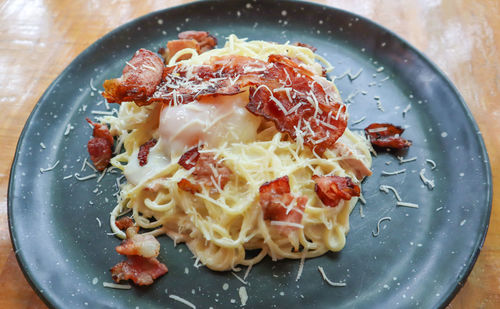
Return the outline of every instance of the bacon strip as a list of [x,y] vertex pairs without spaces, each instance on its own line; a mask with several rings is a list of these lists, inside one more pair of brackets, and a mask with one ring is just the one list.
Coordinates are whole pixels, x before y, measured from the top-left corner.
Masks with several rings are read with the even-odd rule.
[[198,151],[198,147],[193,147],[182,155],[178,163],[180,165],[187,170],[193,168],[196,164],[198,160],[200,155]]
[[182,155],[178,163],[179,165],[188,170],[194,167],[193,175],[195,179],[199,184],[194,184],[186,179],[182,179],[177,185],[182,189],[191,192],[201,192],[200,184],[211,188],[215,188],[214,182],[223,189],[229,180],[232,173],[231,170],[222,163],[215,160],[214,154],[208,153],[199,153],[197,147],[194,147]]
[[112,268],[111,267],[111,272],[113,280],[118,283],[122,280],[127,280],[131,279],[136,285],[148,285],[152,284],[154,280],[168,272],[168,268],[162,263],[155,258],[145,258],[141,256],[127,256],[127,260],[119,263]]
[[158,140],[152,139],[142,145],[140,147],[138,155],[139,165],[142,166],[146,165],[148,161],[148,156],[151,148],[155,146]]
[[115,224],[120,230],[127,230],[128,228],[133,226],[134,224],[133,220],[129,217],[127,217],[125,216],[116,221]]
[[87,146],[88,152],[93,163],[96,169],[102,172],[109,164],[112,154],[113,137],[111,135],[107,126],[97,123],[92,122],[89,118],[85,119],[94,127],[93,132],[93,138],[88,141]]
[[161,81],[164,65],[162,59],[154,53],[145,49],[139,49],[125,67],[120,78],[105,81],[103,85],[105,90],[102,94],[109,103],[119,103],[127,101],[134,101],[138,106],[150,104],[146,100],[152,96]]
[[412,145],[412,142],[401,137],[400,135],[404,132],[404,128],[387,123],[373,123],[365,128],[365,133],[369,136],[371,144],[375,146],[396,149],[402,149],[407,148]]
[[127,237],[120,245],[116,247],[116,251],[122,255],[126,255],[127,259],[111,268],[112,277],[115,282],[119,282],[122,280],[127,280],[131,279],[136,285],[150,285],[157,278],[168,272],[168,268],[156,259],[160,250],[160,244],[153,235],[145,234],[138,234],[139,227],[129,227],[126,232]]
[[350,200],[354,196],[360,196],[360,187],[352,182],[351,178],[347,177],[333,176],[321,176],[313,175],[312,179],[315,181],[315,190],[317,194],[320,199],[326,206],[333,207],[337,206],[340,200]]
[[217,45],[217,39],[208,32],[204,31],[194,31],[190,30],[192,31],[185,31],[178,34],[178,38],[180,39],[189,40],[195,40],[199,45],[200,50],[202,53],[212,49]]
[[[303,137],[304,143],[319,154],[332,147],[345,130],[347,123],[344,104],[334,101],[333,94],[327,93],[324,88],[311,77],[312,73],[299,66],[289,58],[279,55],[271,55],[268,60],[274,65],[265,72],[261,82],[269,88],[262,87],[250,88],[250,101],[246,108],[253,113],[273,121],[278,129],[289,134],[296,141],[299,134]],[[285,91],[273,92],[269,91],[284,86],[278,81],[286,81],[289,80],[294,90],[294,95],[291,100]],[[301,104],[295,112],[289,113],[297,104]]]
[[[283,176],[272,181],[264,183],[259,189],[260,196],[259,197],[259,203],[262,208],[265,221],[266,220],[286,222],[299,224],[301,223],[306,203],[307,203],[307,197],[303,196],[295,198],[290,192],[289,180],[288,176]],[[290,207],[294,200],[296,198],[296,205]]]

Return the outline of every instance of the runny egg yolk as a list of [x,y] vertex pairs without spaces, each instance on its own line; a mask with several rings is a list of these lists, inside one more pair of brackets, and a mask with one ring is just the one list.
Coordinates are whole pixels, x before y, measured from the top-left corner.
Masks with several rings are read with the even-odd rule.
[[230,143],[239,142],[246,143],[254,141],[256,138],[257,130],[261,122],[260,118],[250,113],[245,107],[249,103],[248,90],[239,94],[233,95],[219,95],[184,104],[164,108],[161,113],[159,128],[159,133],[163,151],[167,156],[174,155],[180,155],[188,149],[200,144],[202,144],[209,148],[214,148],[226,143]]

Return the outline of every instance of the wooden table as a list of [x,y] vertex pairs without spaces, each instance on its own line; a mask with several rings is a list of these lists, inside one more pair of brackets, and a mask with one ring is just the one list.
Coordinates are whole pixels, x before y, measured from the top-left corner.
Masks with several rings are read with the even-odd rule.
[[[43,303],[29,286],[16,261],[10,241],[7,220],[7,191],[10,168],[19,135],[32,109],[46,88],[75,57],[92,43],[115,27],[152,11],[188,2],[179,0],[171,1],[137,1],[130,3],[123,1],[84,1],[62,0],[33,1],[29,0],[2,0],[0,6],[0,104],[3,115],[0,125],[0,143],[3,147],[0,158],[0,308],[46,308]],[[490,226],[484,247],[466,284],[452,302],[449,308],[500,308],[500,220],[498,208],[500,204],[500,160],[499,156],[500,142],[500,34],[500,3],[496,0],[444,0],[397,1],[357,0],[351,1],[332,0],[317,2],[346,9],[374,20],[402,36],[433,60],[451,79],[463,95],[481,130],[488,150],[497,194],[494,198]]]

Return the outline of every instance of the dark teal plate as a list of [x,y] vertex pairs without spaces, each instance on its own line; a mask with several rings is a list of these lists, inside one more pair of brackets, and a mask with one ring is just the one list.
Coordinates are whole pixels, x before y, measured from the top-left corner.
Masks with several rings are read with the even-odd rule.
[[[105,79],[119,76],[125,62],[141,47],[156,50],[183,30],[195,29],[211,31],[221,40],[232,32],[241,37],[280,42],[304,42],[312,45],[336,67],[329,77],[342,75],[349,68],[353,76],[362,68],[360,75],[352,81],[347,75],[336,81],[344,99],[350,101],[351,128],[362,128],[371,122],[389,122],[407,127],[404,135],[414,142],[404,158],[418,157],[415,161],[400,164],[394,154],[382,153],[374,158],[374,175],[365,181],[363,189],[367,202],[362,219],[357,206],[351,215],[351,229],[344,250],[306,261],[301,280],[295,282],[299,261],[281,261],[274,263],[268,259],[254,267],[247,278],[248,308],[376,308],[444,307],[464,283],[478,255],[486,233],[490,215],[492,191],[488,159],[480,133],[465,103],[449,80],[421,53],[390,31],[364,18],[341,10],[302,2],[301,1],[204,1],[152,13],[122,26],[103,37],[78,56],[47,90],[33,111],[21,135],[11,173],[8,202],[11,234],[19,263],[32,286],[49,306],[57,308],[145,308],[186,307],[168,296],[177,294],[201,308],[241,307],[238,290],[243,284],[229,272],[217,273],[204,268],[193,268],[194,259],[184,244],[174,248],[171,239],[161,236],[162,251],[160,257],[169,266],[169,272],[151,287],[120,290],[104,288],[102,282],[112,282],[108,269],[122,259],[114,250],[120,240],[107,234],[109,213],[114,206],[117,174],[108,175],[98,183],[96,178],[85,181],[64,177],[78,173],[82,176],[90,174],[90,169],[80,172],[91,131],[84,117],[93,117],[92,110],[107,111],[97,90]],[[419,204],[419,209],[396,207],[394,196],[380,191],[379,184],[393,185],[405,201]],[[331,281],[346,282],[346,287],[331,287],[321,277],[317,266],[322,266]],[[435,188],[431,191],[420,181],[419,172],[425,167],[425,177],[435,180]],[[371,236],[380,218],[390,216],[393,220],[381,222],[379,237]],[[403,169],[407,172],[393,176],[381,176],[381,172]],[[51,166],[56,162],[60,162],[53,170],[41,173],[39,169]],[[433,160],[438,166],[432,171],[427,159]],[[351,123],[364,116],[365,120],[356,126]],[[75,128],[64,136],[68,123]],[[402,113],[410,103],[411,107],[403,118]]]

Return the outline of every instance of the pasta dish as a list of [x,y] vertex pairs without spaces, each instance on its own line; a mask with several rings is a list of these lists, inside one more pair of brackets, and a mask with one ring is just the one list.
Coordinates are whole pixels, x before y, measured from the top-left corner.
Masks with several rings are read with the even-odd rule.
[[[199,264],[217,271],[231,270],[239,265],[252,266],[268,256],[273,260],[311,258],[344,248],[349,227],[349,215],[361,193],[361,180],[371,174],[370,144],[363,135],[350,131],[347,127],[348,111],[333,82],[326,79],[330,64],[305,44],[280,44],[262,41],[250,41],[230,35],[222,48],[212,49],[214,38],[203,32],[192,32],[179,34],[179,40],[169,42],[163,59],[155,53],[141,49],[127,63],[120,78],[106,81],[104,96],[109,103],[120,103],[118,115],[101,117],[100,123],[93,123],[94,135],[88,146],[90,155],[97,168],[104,169],[109,163],[122,171],[127,181],[121,186],[117,206],[111,211],[110,224],[115,235],[126,240],[116,250],[130,259],[112,268],[114,280],[133,279],[136,284],[150,284],[153,279],[166,272],[166,267],[157,260],[159,245],[154,237],[166,234],[176,243],[186,243]],[[164,269],[152,271],[144,278],[130,270],[140,264],[143,270],[146,259],[152,265],[163,265]]]

